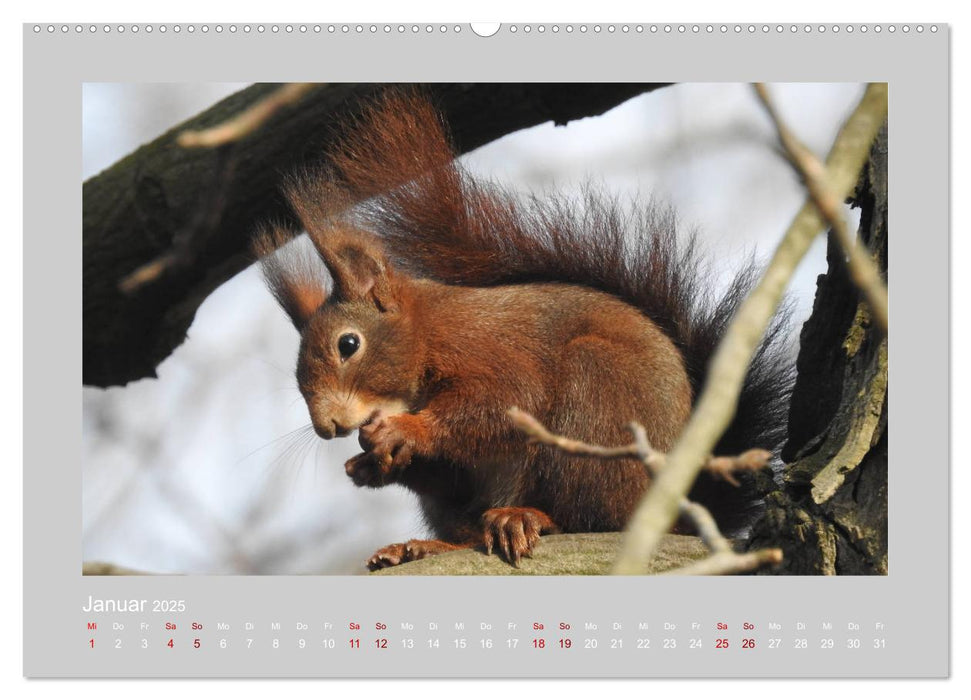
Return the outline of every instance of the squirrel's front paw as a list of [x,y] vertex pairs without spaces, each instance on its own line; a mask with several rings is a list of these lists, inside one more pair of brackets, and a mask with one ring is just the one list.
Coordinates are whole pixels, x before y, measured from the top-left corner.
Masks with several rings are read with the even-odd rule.
[[359,443],[367,453],[373,455],[378,467],[387,474],[407,467],[410,462],[418,440],[418,420],[415,415],[407,414],[388,416],[378,413],[370,422],[359,429]]
[[386,465],[383,461],[377,459],[375,455],[369,452],[365,452],[349,459],[345,464],[345,472],[353,481],[356,486],[362,487],[379,488],[395,482],[395,475],[391,472],[390,465]]
[[519,507],[504,507],[487,510],[482,516],[484,531],[484,543],[487,553],[491,554],[495,544],[508,562],[517,567],[523,556],[531,556],[534,547],[542,534],[559,531],[557,525],[543,512],[533,508]]
[[389,545],[378,550],[367,562],[368,569],[372,571],[393,566],[449,551],[465,548],[461,545],[457,545],[439,540],[409,540],[408,542]]

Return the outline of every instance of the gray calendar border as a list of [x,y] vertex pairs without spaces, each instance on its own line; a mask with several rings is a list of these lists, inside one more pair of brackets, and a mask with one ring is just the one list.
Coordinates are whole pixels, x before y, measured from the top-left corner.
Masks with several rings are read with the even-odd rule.
[[[794,676],[939,677],[949,674],[950,541],[949,246],[949,28],[888,31],[825,31],[755,31],[671,25],[658,31],[595,31],[511,33],[507,26],[486,40],[468,29],[424,32],[347,31],[272,32],[210,31],[102,31],[100,27],[36,32],[30,23],[24,30],[24,674],[36,677],[123,676],[509,676]],[[602,578],[196,577],[81,577],[79,570],[81,507],[81,404],[79,392],[81,369],[81,86],[83,82],[155,82],[314,81],[351,82],[604,81],[742,81],[793,82],[884,81],[890,83],[890,186],[895,237],[891,258],[908,265],[889,277],[893,299],[894,437],[890,463],[890,573],[889,577],[678,579]],[[373,654],[331,661],[273,653],[247,657],[239,650],[217,657],[178,650],[163,664],[152,654],[93,655],[84,653],[81,605],[89,597],[186,599],[190,615],[238,620],[244,613],[260,624],[301,619],[344,621],[352,604],[367,610],[361,620],[422,620],[533,619],[586,618],[660,621],[676,607],[680,619],[777,619],[791,626],[799,619],[887,623],[888,648],[879,654],[783,653],[751,662],[735,653],[701,663],[686,654],[662,660],[628,655],[539,659],[515,654],[485,668],[478,657],[451,649],[418,658],[388,655],[376,669]]]

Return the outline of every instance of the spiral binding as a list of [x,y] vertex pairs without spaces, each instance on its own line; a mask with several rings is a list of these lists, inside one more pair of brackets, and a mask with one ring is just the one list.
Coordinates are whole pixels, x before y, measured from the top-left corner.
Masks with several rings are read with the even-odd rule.
[[397,34],[421,36],[459,34],[466,31],[477,36],[487,37],[503,31],[511,35],[550,34],[702,34],[745,35],[780,34],[851,35],[855,33],[894,34],[899,32],[906,34],[938,33],[939,25],[907,24],[637,24],[522,24],[494,25],[494,31],[487,32],[474,25],[446,24],[186,24],[125,24],[105,25],[33,24],[33,33],[57,35],[74,34],[143,34],[160,33],[205,35],[211,33],[220,34],[224,33],[246,35],[281,34]]

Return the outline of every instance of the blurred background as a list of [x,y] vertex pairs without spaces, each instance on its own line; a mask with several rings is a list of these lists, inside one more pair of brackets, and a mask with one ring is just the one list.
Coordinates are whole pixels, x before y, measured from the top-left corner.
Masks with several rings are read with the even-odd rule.
[[[258,271],[251,267],[221,286],[201,305],[186,342],[158,367],[158,378],[107,390],[83,388],[83,557],[156,573],[315,574],[364,574],[364,562],[377,547],[426,535],[414,497],[396,485],[378,490],[356,489],[344,473],[343,461],[359,451],[355,437],[325,442],[300,429],[310,423],[293,375],[299,336],[264,287]],[[590,179],[624,198],[670,202],[678,210],[684,232],[698,228],[713,262],[711,285],[717,288],[752,255],[766,259],[804,199],[801,184],[776,150],[774,134],[749,85],[742,84],[681,84],[637,97],[603,115],[556,127],[549,123],[511,134],[462,157],[471,171],[528,192],[577,187]],[[83,179],[89,178],[178,123],[247,85],[243,84],[86,84],[83,89]],[[843,120],[864,90],[861,84],[774,84],[771,91],[784,118],[807,145],[824,157]],[[797,344],[799,327],[811,311],[816,276],[825,271],[825,241],[818,239],[791,286],[796,305],[793,344]]]

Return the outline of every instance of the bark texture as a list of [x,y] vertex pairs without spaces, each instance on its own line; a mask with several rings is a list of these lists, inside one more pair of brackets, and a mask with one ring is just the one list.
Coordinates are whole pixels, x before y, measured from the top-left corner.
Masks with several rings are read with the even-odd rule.
[[[813,313],[801,332],[796,382],[790,410],[788,437],[782,456],[785,463],[784,484],[768,493],[766,514],[753,530],[749,547],[780,546],[786,555],[780,573],[801,574],[888,574],[888,451],[887,447],[888,365],[887,339],[871,322],[868,307],[848,276],[842,251],[831,236],[827,252],[829,271],[818,279]],[[859,235],[887,278],[887,132],[886,125],[876,140],[854,196],[854,204],[861,209]]]

